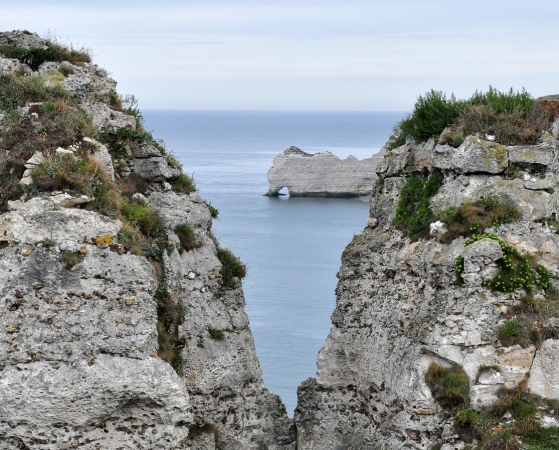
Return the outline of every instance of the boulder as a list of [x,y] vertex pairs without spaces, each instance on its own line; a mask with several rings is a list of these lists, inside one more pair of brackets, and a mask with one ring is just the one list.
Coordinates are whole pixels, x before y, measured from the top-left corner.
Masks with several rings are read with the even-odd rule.
[[111,109],[108,105],[101,103],[95,103],[91,104],[83,104],[82,108],[88,115],[91,119],[94,126],[100,131],[105,132],[114,133],[121,129],[126,128],[133,130],[136,128],[136,120],[133,116]]
[[157,157],[136,158],[131,161],[133,171],[143,178],[149,181],[163,181],[167,179],[175,178],[181,174],[180,169],[170,167],[166,158],[161,156]]

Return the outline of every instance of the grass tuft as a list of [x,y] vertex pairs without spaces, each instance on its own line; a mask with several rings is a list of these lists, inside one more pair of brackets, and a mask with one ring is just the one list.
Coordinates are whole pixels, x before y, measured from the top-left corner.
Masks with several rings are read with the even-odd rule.
[[202,246],[202,244],[196,239],[196,235],[194,231],[186,225],[179,225],[173,230],[178,237],[182,247],[184,250],[189,251]]
[[464,371],[462,367],[458,365],[449,368],[433,363],[430,364],[425,376],[425,380],[430,389],[435,400],[444,407],[452,409],[467,407],[469,403],[469,387],[470,381],[468,376]]
[[439,172],[433,172],[425,182],[423,178],[417,176],[413,176],[408,179],[401,192],[393,223],[395,227],[401,230],[408,236],[414,238],[423,237],[428,235],[430,223],[434,221],[434,216],[429,206],[429,200],[437,191],[440,185],[442,177]]
[[218,249],[217,254],[218,258],[222,264],[222,268],[220,272],[222,276],[222,285],[226,288],[233,288],[237,286],[237,281],[245,277],[246,275],[246,267],[229,249]]
[[452,207],[445,211],[443,215],[440,219],[446,223],[448,230],[441,238],[442,242],[448,243],[460,236],[468,237],[474,234],[479,234],[484,232],[486,228],[513,222],[521,218],[522,214],[520,210],[513,206],[501,203],[491,198],[486,198],[475,202],[466,202],[459,207]]

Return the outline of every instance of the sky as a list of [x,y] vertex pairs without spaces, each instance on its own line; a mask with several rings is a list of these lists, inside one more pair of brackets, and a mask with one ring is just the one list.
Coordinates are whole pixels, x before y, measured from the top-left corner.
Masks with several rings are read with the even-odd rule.
[[467,99],[476,89],[485,90],[491,85],[501,90],[526,88],[534,97],[559,93],[559,30],[559,0],[322,0],[157,0],[98,0],[62,1],[0,0],[0,30],[26,29],[42,35],[50,31],[78,46],[84,45],[93,50],[95,63],[108,70],[117,82],[119,94],[135,94],[143,109],[246,110],[301,110],[410,111],[418,96],[434,88]]

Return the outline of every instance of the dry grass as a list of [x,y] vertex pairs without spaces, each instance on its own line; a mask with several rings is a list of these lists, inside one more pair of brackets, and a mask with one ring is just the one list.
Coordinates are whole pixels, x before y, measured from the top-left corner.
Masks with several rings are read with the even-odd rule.
[[510,205],[504,204],[490,198],[486,198],[475,202],[467,201],[459,207],[450,208],[439,218],[447,224],[448,231],[445,235],[441,237],[441,241],[447,243],[451,242],[459,236],[468,237],[474,234],[480,234],[484,232],[486,228],[496,226],[501,224],[514,222],[522,217],[522,213],[516,208]]

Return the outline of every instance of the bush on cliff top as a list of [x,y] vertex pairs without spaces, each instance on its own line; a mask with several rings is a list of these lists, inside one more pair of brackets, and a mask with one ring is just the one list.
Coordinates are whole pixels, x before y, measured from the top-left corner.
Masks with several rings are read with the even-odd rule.
[[453,94],[449,98],[441,91],[432,90],[423,96],[419,96],[412,113],[402,120],[398,126],[400,133],[396,141],[392,143],[391,148],[402,145],[409,136],[419,143],[433,137],[441,143],[456,146],[460,145],[466,136],[477,132],[496,136],[496,141],[506,144],[535,144],[542,131],[548,128],[552,119],[558,114],[553,102],[545,102],[535,101],[531,95],[523,89],[519,91],[510,90],[506,92],[502,92],[490,86],[487,92],[476,91],[469,100],[457,100]]

